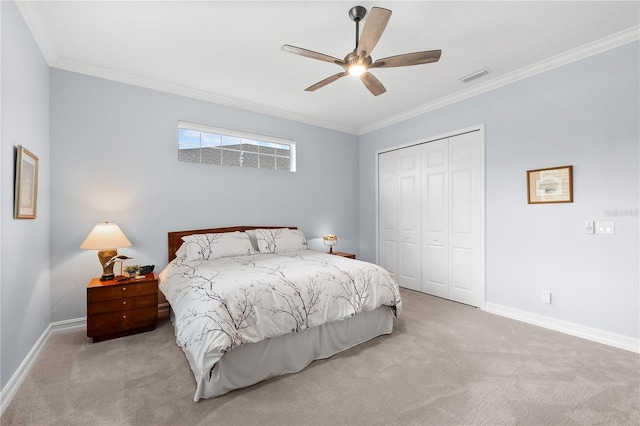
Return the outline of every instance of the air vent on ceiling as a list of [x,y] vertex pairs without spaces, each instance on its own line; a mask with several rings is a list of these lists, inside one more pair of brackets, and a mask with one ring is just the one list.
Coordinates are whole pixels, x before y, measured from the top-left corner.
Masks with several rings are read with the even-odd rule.
[[460,81],[465,83],[470,81],[481,77],[488,74],[489,70],[485,68],[482,68],[469,74],[465,76],[459,78]]

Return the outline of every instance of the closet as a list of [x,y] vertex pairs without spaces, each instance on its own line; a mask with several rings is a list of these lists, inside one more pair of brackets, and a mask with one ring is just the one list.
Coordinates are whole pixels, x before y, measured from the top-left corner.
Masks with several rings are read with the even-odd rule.
[[392,274],[400,286],[478,307],[484,307],[484,128],[474,128],[453,135],[378,153],[377,235],[378,263]]

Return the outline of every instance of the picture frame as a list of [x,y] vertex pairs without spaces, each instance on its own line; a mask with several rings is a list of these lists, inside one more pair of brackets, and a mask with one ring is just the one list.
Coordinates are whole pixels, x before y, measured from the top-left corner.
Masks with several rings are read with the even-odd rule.
[[36,219],[37,209],[38,181],[38,175],[39,161],[38,157],[22,146],[18,144],[16,156],[14,206],[14,219]]
[[573,203],[573,170],[572,166],[562,166],[550,168],[531,170],[527,170],[527,186],[528,204],[565,203]]

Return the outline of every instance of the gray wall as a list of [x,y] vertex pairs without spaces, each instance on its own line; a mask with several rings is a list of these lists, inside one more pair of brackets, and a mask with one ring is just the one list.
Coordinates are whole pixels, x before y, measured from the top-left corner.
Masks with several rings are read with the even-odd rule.
[[[634,42],[612,50],[362,136],[359,143],[360,207],[360,256],[366,260],[375,261],[375,151],[383,148],[424,139],[481,123],[486,125],[486,301],[493,303],[588,326],[634,338],[639,338],[639,229],[638,225],[639,189],[639,62],[639,42]],[[553,205],[528,205],[526,199],[526,170],[566,165],[574,165],[574,203]],[[586,235],[583,228],[586,220],[615,221],[615,235]],[[553,292],[553,304],[541,304],[542,289]]]
[[[106,221],[117,223],[132,243],[132,247],[120,249],[121,253],[135,257],[134,263],[155,264],[158,272],[167,264],[167,231],[234,225],[282,225],[297,226],[304,231],[314,248],[325,249],[318,238],[329,232],[339,234],[339,249],[355,252],[358,247],[358,213],[357,136],[286,120],[60,70],[51,69],[51,193],[54,200],[51,213],[52,315],[53,322],[86,316],[86,284],[91,277],[99,276],[101,271],[95,251],[84,251],[78,247],[97,222]],[[297,169],[295,173],[177,162],[177,125],[181,120],[296,140]]]
[[[49,69],[14,3],[0,1],[1,15],[1,116],[0,218],[2,233],[0,254],[1,258],[0,283],[2,297],[0,303],[1,319],[0,382],[3,388],[50,323],[50,270],[49,265],[50,203],[49,177],[51,168],[49,144]],[[13,220],[13,206],[15,149],[20,144],[39,157],[39,178],[37,216],[35,220]]]

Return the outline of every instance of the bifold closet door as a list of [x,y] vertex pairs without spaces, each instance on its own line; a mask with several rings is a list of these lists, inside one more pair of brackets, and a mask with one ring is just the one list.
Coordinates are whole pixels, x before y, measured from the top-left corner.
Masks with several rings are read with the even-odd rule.
[[422,284],[423,292],[474,306],[481,306],[484,296],[482,258],[482,182],[482,147],[479,138],[481,133],[476,131],[424,144],[422,154],[422,192],[423,232]]
[[423,144],[422,149],[422,201],[423,235],[422,242],[423,246],[422,271],[422,292],[449,299],[449,160],[449,138]]
[[421,147],[417,145],[399,150],[398,155],[398,268],[397,281],[399,285],[414,290],[421,291],[421,185]]
[[398,185],[398,173],[397,169],[398,161],[398,151],[395,150],[379,154],[378,161],[378,263],[392,275],[397,281],[398,233],[398,193],[397,189]]
[[378,158],[378,176],[379,252],[379,264],[392,274],[400,286],[414,290],[421,291],[420,275],[421,271],[421,217],[420,180],[421,176],[420,163],[420,146],[415,146],[380,154]]
[[378,262],[392,274],[400,286],[482,308],[484,302],[483,201],[483,145],[480,130],[378,154]]
[[483,208],[483,156],[480,132],[476,131],[449,138],[449,258],[449,299],[481,308],[484,300],[484,263]]

